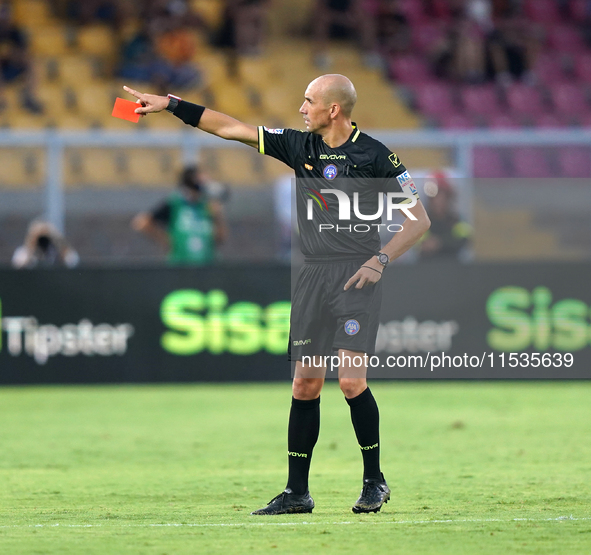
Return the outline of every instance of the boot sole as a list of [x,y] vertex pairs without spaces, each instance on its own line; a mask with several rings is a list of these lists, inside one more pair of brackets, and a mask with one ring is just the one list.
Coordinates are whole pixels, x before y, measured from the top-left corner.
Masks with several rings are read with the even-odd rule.
[[352,511],[356,514],[367,513],[376,513],[380,511],[382,506],[387,503],[390,499],[390,494],[388,494],[382,505],[374,509],[362,509],[356,506],[352,507]]

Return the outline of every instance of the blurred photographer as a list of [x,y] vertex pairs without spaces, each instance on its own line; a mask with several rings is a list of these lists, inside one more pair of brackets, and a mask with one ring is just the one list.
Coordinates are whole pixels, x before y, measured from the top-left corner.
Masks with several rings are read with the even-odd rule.
[[62,234],[51,223],[40,220],[35,220],[29,226],[24,243],[15,250],[11,263],[14,268],[18,269],[57,266],[64,266],[70,268],[76,267],[80,260],[78,253],[68,243]]

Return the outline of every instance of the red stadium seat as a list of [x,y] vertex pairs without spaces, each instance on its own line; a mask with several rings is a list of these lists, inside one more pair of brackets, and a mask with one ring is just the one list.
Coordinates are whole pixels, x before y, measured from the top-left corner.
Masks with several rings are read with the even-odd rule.
[[560,53],[549,52],[545,53],[541,53],[537,56],[534,64],[533,71],[542,83],[546,85],[550,85],[554,83],[562,82],[565,78],[562,60],[562,56]]
[[545,113],[537,116],[533,119],[533,123],[536,128],[543,129],[552,129],[563,128],[568,125],[568,121],[565,121],[565,119],[555,114]]
[[506,99],[510,109],[514,113],[519,116],[527,115],[534,116],[545,112],[546,111],[540,91],[533,87],[522,84],[512,84],[506,92]]
[[433,11],[434,16],[439,20],[446,19],[450,18],[451,14],[450,8],[450,4],[449,0],[432,0],[431,4]]
[[546,154],[540,148],[528,147],[519,147],[514,149],[513,154],[513,161],[514,173],[516,177],[529,178],[544,178],[553,176]]
[[458,113],[454,114],[447,114],[443,116],[438,119],[440,125],[443,129],[452,130],[468,130],[476,128],[474,121],[469,116]]
[[577,22],[584,22],[589,15],[588,13],[587,0],[571,0],[569,4],[569,12],[572,19]]
[[537,22],[544,23],[554,24],[561,19],[556,0],[527,0],[525,7],[525,12],[529,19]]
[[466,86],[461,89],[460,94],[462,104],[466,112],[471,114],[492,115],[500,114],[502,110],[500,106],[496,88],[491,85],[482,85],[480,86]]
[[591,83],[591,54],[586,52],[580,54],[576,56],[574,66],[575,71],[575,75],[582,81],[586,83]]
[[548,28],[548,36],[549,46],[557,51],[561,52],[576,53],[581,51],[585,48],[583,40],[578,28],[572,25],[556,25]]
[[519,129],[522,127],[521,122],[511,115],[509,114],[501,113],[488,116],[485,121],[487,126],[492,129],[504,130]]
[[442,41],[446,33],[445,29],[440,23],[431,22],[413,26],[412,35],[413,46],[422,52],[429,52],[436,45]]
[[441,116],[445,114],[457,112],[454,104],[453,91],[451,85],[444,83],[434,83],[423,86],[417,89],[416,94],[416,99],[419,110],[428,115]]
[[412,25],[419,24],[429,20],[428,15],[424,9],[422,0],[401,0],[400,5],[401,11],[405,14],[409,21]]
[[591,149],[582,147],[561,147],[558,152],[558,162],[562,176],[570,178],[591,178]]
[[550,89],[552,100],[558,113],[566,115],[579,116],[590,111],[589,105],[586,100],[583,88],[571,83],[561,83],[554,86]]
[[499,149],[491,147],[475,147],[473,153],[473,158],[474,176],[478,178],[504,178],[509,176],[503,158]]
[[431,82],[435,80],[426,61],[421,57],[413,55],[399,55],[391,58],[389,65],[390,74],[395,81],[400,83],[412,85],[423,85]]

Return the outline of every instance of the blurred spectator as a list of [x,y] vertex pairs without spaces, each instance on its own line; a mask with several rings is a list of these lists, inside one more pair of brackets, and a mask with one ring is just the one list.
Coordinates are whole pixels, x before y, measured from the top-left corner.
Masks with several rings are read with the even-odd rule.
[[456,6],[452,13],[452,19],[445,37],[441,43],[434,48],[434,69],[437,76],[465,83],[482,83],[486,77],[486,43],[488,38],[493,31],[493,26],[491,17],[492,9],[489,0],[467,0],[461,5]]
[[171,89],[180,90],[191,88],[197,88],[203,85],[202,73],[194,60],[198,50],[196,30],[188,24],[180,14],[165,12],[155,15],[151,21],[143,20],[140,29],[123,46],[117,75],[124,78],[148,83],[155,87],[159,94],[167,94]]
[[163,246],[168,250],[170,263],[181,264],[207,265],[215,261],[216,245],[224,241],[228,233],[224,219],[221,201],[206,198],[204,176],[197,166],[188,166],[180,173],[179,190],[159,205],[150,213],[140,213],[133,220],[131,225],[134,230],[144,233]]
[[115,29],[120,29],[130,18],[133,14],[134,8],[130,0],[51,0],[54,7],[54,12],[70,20],[79,25],[87,25],[97,23],[107,23]]
[[432,179],[426,181],[424,189],[426,194],[429,198],[428,210],[431,221],[431,227],[423,237],[419,245],[419,260],[440,260],[444,259],[457,260],[468,243],[472,231],[470,225],[466,222],[461,220],[455,209],[456,191],[443,172],[437,172]]
[[535,25],[524,16],[520,7],[515,4],[509,4],[503,15],[497,19],[496,28],[489,40],[489,48],[492,74],[497,81],[502,84],[510,84],[515,78],[531,84],[535,78],[531,70],[534,66],[535,58],[541,46],[541,38],[536,31]]
[[215,42],[216,46],[230,50],[234,56],[238,55],[247,56],[255,56],[261,53],[262,45],[269,2],[268,0],[226,0],[224,9],[223,22]]
[[79,255],[68,243],[62,234],[50,223],[40,220],[35,220],[29,226],[23,245],[17,248],[13,255],[11,264],[14,268],[19,269],[62,265],[72,269],[79,264]]
[[377,40],[381,52],[385,55],[407,52],[411,44],[411,30],[408,19],[401,7],[400,0],[382,0],[379,5],[377,21]]
[[377,18],[379,14],[380,6],[380,0],[316,0],[313,16],[314,46],[314,62],[316,66],[323,69],[329,67],[331,62],[328,52],[329,39],[348,39],[358,37],[363,55],[363,62],[370,67],[381,67],[383,63],[378,51],[377,26]]
[[36,82],[33,65],[28,47],[28,42],[24,31],[17,26],[12,19],[12,11],[10,3],[3,0],[0,4],[0,111],[6,108],[6,101],[4,95],[4,88],[6,84],[18,80],[23,81],[23,90],[21,96],[21,101],[24,108],[33,113],[38,114],[43,112],[43,107],[36,97]]

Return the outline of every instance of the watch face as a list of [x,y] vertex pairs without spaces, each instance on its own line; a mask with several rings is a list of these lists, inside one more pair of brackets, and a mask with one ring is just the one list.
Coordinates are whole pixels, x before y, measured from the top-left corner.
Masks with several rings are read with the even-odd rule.
[[385,266],[386,265],[389,263],[389,258],[385,253],[381,253],[378,255],[378,259],[381,264]]

